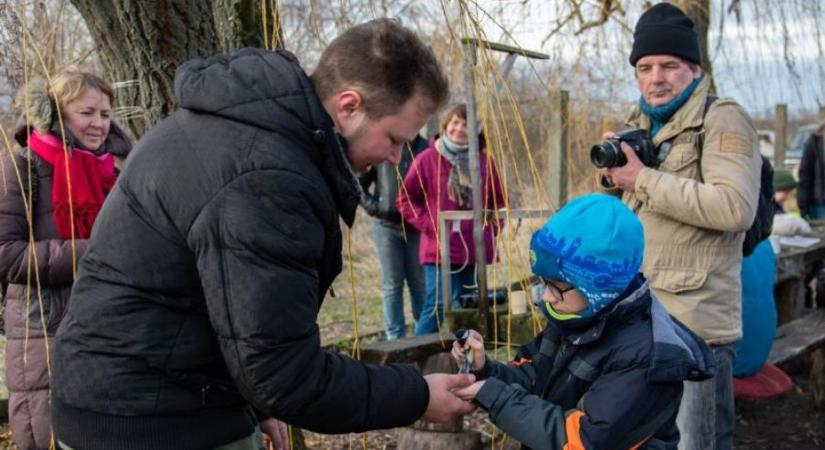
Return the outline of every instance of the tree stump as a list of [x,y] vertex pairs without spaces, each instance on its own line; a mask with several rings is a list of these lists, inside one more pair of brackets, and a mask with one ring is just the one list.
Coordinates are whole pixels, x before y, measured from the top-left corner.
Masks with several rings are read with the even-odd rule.
[[[399,429],[398,438],[398,448],[405,450],[481,450],[481,435],[475,431],[463,431],[463,418],[458,417],[442,424],[435,424],[418,420],[411,427]],[[439,353],[426,359],[421,368],[422,374],[439,373],[455,373],[457,368],[449,353]]]
[[479,432],[466,432],[454,433],[430,431],[412,428],[403,428],[399,430],[398,439],[398,449],[409,450],[482,450],[482,445]]
[[809,381],[811,394],[814,409],[825,409],[825,349],[819,348],[812,353],[812,363]]

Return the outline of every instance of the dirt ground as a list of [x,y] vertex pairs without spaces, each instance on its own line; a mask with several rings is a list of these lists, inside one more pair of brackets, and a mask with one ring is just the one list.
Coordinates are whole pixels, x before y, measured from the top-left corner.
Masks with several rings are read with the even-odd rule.
[[741,400],[736,403],[737,422],[735,434],[735,443],[737,449],[758,450],[764,449],[781,450],[806,450],[825,449],[825,411],[818,411],[813,409],[808,389],[807,374],[792,376],[797,388],[779,399],[764,401],[747,401]]
[[[742,450],[825,450],[825,411],[816,411],[812,407],[808,390],[807,376],[794,376],[796,386],[795,390],[780,398],[767,401],[737,401],[736,408],[737,420],[735,436],[735,448]],[[396,430],[368,432],[364,435],[322,435],[311,433],[305,433],[306,441],[310,448],[316,450],[396,450]],[[503,442],[501,433],[496,431],[480,410],[479,411],[465,419],[465,429],[480,430],[486,448],[493,448],[492,442],[496,450],[519,448],[513,441]],[[7,425],[0,426],[0,450],[11,450],[16,448],[11,443]]]
[[[808,390],[807,374],[792,377],[796,385],[794,390],[782,397],[767,401],[751,401],[737,400],[736,405],[737,420],[734,440],[736,450],[825,450],[825,412],[813,409]],[[351,450],[368,449],[391,450],[397,449],[394,431],[367,433],[365,437],[359,435],[345,436],[326,436],[306,433],[307,441],[314,450]],[[483,413],[479,412],[465,418],[465,429],[482,430],[482,441],[488,449],[493,448],[497,450],[518,448],[512,441],[502,444],[501,434],[496,432]],[[491,445],[495,438],[495,447]]]

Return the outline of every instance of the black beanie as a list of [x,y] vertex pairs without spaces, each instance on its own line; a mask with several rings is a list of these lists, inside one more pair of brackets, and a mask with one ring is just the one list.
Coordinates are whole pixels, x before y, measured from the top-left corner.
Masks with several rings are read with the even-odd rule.
[[640,58],[650,55],[673,55],[696,64],[701,64],[701,53],[699,47],[698,36],[695,30],[693,21],[678,8],[668,3],[659,3],[652,7],[642,14],[635,28],[633,47],[629,60],[634,67]]

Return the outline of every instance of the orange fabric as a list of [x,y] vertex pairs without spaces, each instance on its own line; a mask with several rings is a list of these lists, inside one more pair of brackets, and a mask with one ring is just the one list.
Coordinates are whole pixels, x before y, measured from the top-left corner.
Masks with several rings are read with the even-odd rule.
[[531,362],[533,360],[526,358],[523,357],[519,359],[514,361],[509,361],[508,364],[509,365],[513,367],[521,367]]
[[[565,423],[565,429],[567,437],[567,442],[563,448],[563,450],[586,450],[581,438],[580,431],[580,422],[585,413],[578,410],[567,416]],[[635,445],[629,448],[628,450],[638,450],[651,436],[647,436]]]
[[629,448],[628,450],[636,450],[640,448],[650,437],[651,436],[647,436],[638,443],[635,445]]
[[586,450],[580,436],[580,419],[584,416],[584,412],[578,410],[567,416],[565,423],[565,429],[567,437],[567,443],[564,445],[563,450]]

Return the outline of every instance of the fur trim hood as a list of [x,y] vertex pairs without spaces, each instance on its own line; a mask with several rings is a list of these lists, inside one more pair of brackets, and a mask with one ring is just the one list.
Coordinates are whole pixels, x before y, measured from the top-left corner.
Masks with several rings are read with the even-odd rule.
[[[26,84],[18,93],[15,104],[22,113],[15,128],[14,138],[23,147],[27,146],[28,137],[31,128],[42,134],[52,133],[60,137],[64,137],[71,146],[77,148],[83,148],[79,141],[67,129],[64,136],[61,132],[61,127],[56,115],[52,100],[49,96],[47,83],[44,78],[38,77],[29,80]],[[107,137],[97,153],[106,152],[121,157],[126,157],[132,147],[132,141],[128,135],[113,119]]]

